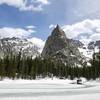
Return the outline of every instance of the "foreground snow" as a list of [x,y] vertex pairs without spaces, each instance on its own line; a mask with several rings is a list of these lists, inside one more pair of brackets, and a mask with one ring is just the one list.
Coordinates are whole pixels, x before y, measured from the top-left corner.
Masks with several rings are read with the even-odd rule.
[[88,100],[100,100],[100,83],[98,82],[92,82],[94,81],[87,82],[83,81],[85,82],[84,85],[71,84],[75,81],[67,80],[60,80],[56,79],[52,80],[50,79],[36,80],[31,80],[33,81],[27,80],[7,80],[7,79],[3,81],[0,81],[0,100],[85,100],[83,99]]

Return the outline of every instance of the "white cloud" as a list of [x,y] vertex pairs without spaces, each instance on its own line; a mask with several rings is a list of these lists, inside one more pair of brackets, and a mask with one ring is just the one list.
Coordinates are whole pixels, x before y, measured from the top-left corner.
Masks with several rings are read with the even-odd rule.
[[30,34],[36,31],[31,29],[27,30],[19,28],[3,27],[5,28],[0,28],[0,38],[9,38],[7,37],[11,38],[14,37],[21,38],[25,38],[29,40],[31,42],[36,45],[40,48],[40,52],[42,52],[43,46],[44,48],[45,41],[42,40],[38,38],[34,37],[30,38],[32,34]]
[[28,6],[24,6],[20,8],[20,11],[42,11],[43,10],[42,5],[34,6],[35,5],[30,5]]
[[32,29],[31,29],[26,30],[30,33],[35,33],[36,31]]
[[49,24],[49,29],[55,28],[57,26],[52,24],[50,26]]
[[[79,38],[81,41],[86,42],[90,41],[91,40],[97,40],[95,39],[99,40],[98,39],[100,40],[100,20],[95,19],[93,20],[87,19],[86,20],[70,25],[65,25],[62,27],[65,32],[67,37],[72,38]],[[83,37],[83,38],[80,37],[84,36]]]
[[48,0],[34,0],[36,1],[32,0],[28,1],[30,0],[0,0],[0,5],[5,4],[9,6],[13,6],[14,7],[19,8],[19,10],[24,11],[42,11],[43,10],[43,6],[46,5],[50,4]]
[[37,2],[39,2],[45,5],[49,4],[51,3],[47,0],[37,0]]
[[98,27],[99,27],[100,23],[100,20],[92,20],[86,19],[88,20],[85,20],[81,22],[76,23],[71,25],[64,25],[63,28],[64,32],[65,31],[67,36],[70,38],[76,38],[78,35],[86,33],[91,34],[93,32],[92,29]]
[[30,25],[31,26],[26,26],[27,29],[32,29],[36,28],[36,26]]
[[41,39],[34,37],[27,40],[29,40],[29,41],[36,45],[40,48],[40,51],[41,53],[45,44],[45,41],[41,40]]
[[100,33],[94,33],[94,34],[90,36],[90,39],[94,41],[100,40]]
[[7,27],[2,27],[4,28],[0,28],[0,38],[4,38],[11,37],[9,38],[14,37],[22,38],[26,38],[32,35],[30,34],[33,33],[34,29],[33,32],[31,29],[31,31],[19,28],[15,28]]
[[25,1],[23,0],[0,0],[0,6],[2,4],[6,4],[10,6],[13,6],[19,8],[23,6],[25,6]]
[[30,25],[31,26],[26,26],[27,31],[30,33],[35,33],[37,31],[33,30],[37,27],[36,26]]

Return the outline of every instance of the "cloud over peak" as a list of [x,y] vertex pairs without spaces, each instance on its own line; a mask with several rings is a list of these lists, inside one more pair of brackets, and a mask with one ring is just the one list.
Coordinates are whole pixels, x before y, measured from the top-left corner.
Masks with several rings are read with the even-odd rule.
[[32,29],[34,27],[32,26],[28,26],[29,29],[16,28],[6,27],[0,28],[0,38],[12,38],[13,37],[20,38],[24,39],[23,38],[29,39],[27,40],[31,42],[40,48],[40,51],[38,52],[42,52],[43,46],[44,48],[45,41],[43,41],[43,40],[36,37],[31,37],[32,33],[36,31]]
[[0,38],[4,38],[11,37],[9,38],[15,37],[22,38],[26,38],[31,36],[31,32],[32,33],[36,31],[31,29],[25,30],[27,29],[18,28],[6,27],[2,27],[4,28],[0,28]]
[[67,37],[76,39],[80,39],[82,41],[83,39],[83,43],[85,39],[85,43],[87,41],[88,43],[88,40],[91,41],[89,40],[93,41],[100,40],[100,20],[96,19],[92,20],[91,19],[86,19],[86,20],[70,25],[66,25],[62,26],[62,27],[65,32]]

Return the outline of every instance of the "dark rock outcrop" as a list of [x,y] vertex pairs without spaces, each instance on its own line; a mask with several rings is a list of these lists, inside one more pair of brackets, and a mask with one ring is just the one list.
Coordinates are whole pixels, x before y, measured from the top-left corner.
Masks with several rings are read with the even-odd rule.
[[78,48],[77,44],[76,46],[73,40],[67,38],[64,31],[58,26],[60,25],[57,25],[55,29],[52,31],[51,36],[49,36],[47,40],[44,48],[41,55],[42,55],[43,58],[53,58],[53,59],[62,63],[64,63],[72,66],[81,65],[82,61],[82,57],[78,49]]
[[93,41],[88,44],[88,49],[92,50],[93,49],[96,47],[100,48],[100,40],[96,41],[95,42]]

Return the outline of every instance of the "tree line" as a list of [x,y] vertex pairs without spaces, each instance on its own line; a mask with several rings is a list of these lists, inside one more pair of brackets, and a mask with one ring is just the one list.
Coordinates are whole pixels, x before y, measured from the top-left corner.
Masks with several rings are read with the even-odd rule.
[[[40,57],[36,57],[35,59],[32,59],[32,57],[23,57],[22,58],[21,53],[20,51],[18,55],[6,55],[5,57],[1,58],[0,59],[0,78],[1,80],[6,77],[13,79],[17,78],[26,79],[34,79],[39,78],[52,77],[54,76],[60,78],[66,78],[73,79],[77,77],[77,78],[84,77],[89,80],[91,79],[95,79],[100,77],[100,52],[97,54],[94,53],[93,58],[94,59],[90,61],[91,65],[91,66],[84,65],[81,67],[75,66],[77,67],[72,67],[68,65],[62,64],[58,62],[56,62],[52,59],[48,58],[49,59],[44,59]],[[97,60],[95,56],[97,55]]]

